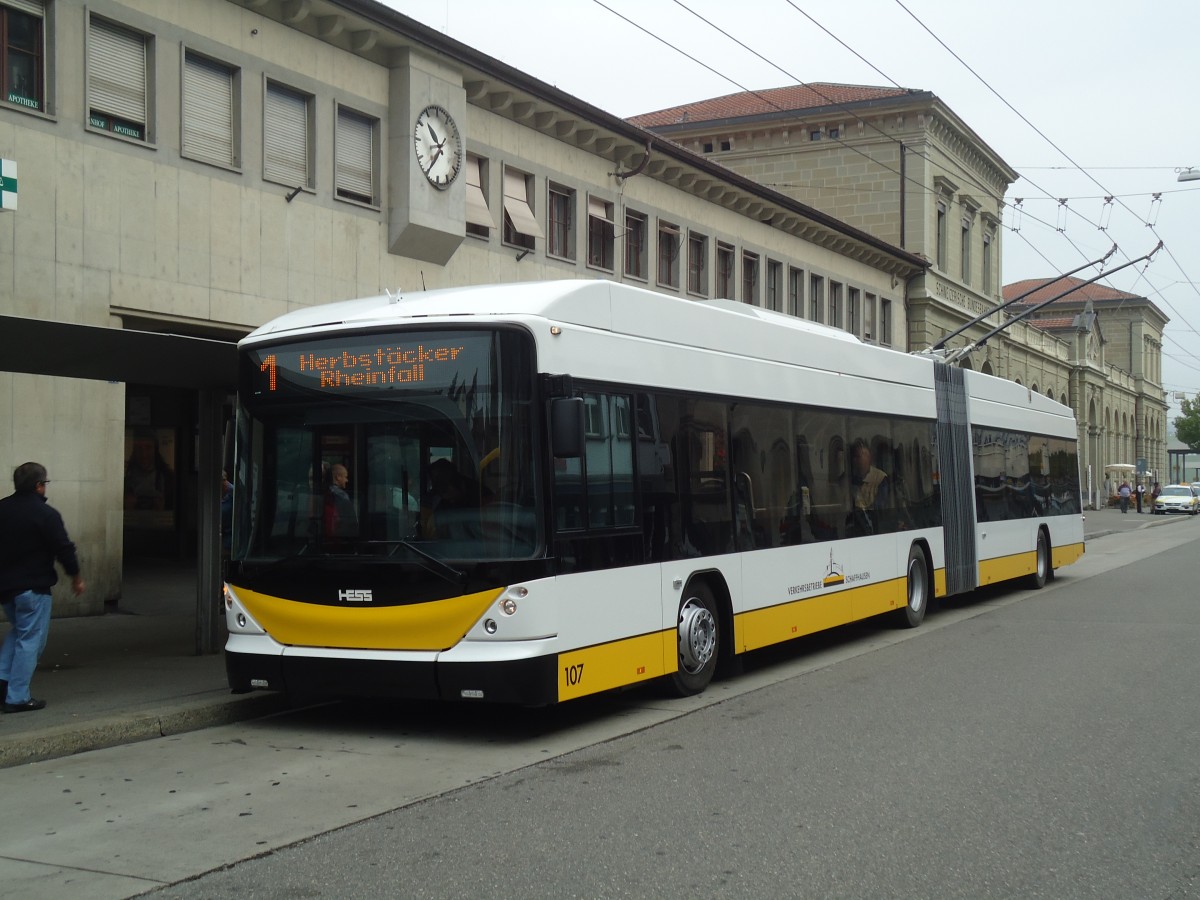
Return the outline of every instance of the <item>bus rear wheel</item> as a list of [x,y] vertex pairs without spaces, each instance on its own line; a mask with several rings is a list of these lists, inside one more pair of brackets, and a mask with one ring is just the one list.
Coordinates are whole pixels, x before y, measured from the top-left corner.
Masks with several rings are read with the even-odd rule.
[[717,665],[720,642],[719,616],[715,599],[709,586],[702,581],[690,582],[680,603],[677,620],[678,669],[671,677],[671,685],[677,696],[689,696],[702,692],[711,681]]
[[1036,553],[1035,570],[1027,578],[1027,585],[1030,589],[1037,590],[1041,589],[1051,575],[1050,550],[1049,542],[1045,531],[1039,528],[1036,546]]
[[903,627],[912,628],[918,627],[923,621],[930,601],[931,585],[927,560],[921,547],[915,544],[910,549],[906,572],[906,606],[897,612],[897,623]]

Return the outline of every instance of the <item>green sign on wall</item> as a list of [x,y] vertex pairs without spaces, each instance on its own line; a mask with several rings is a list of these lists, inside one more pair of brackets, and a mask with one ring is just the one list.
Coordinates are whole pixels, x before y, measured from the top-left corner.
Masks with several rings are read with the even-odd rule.
[[0,209],[17,209],[17,162],[0,158]]

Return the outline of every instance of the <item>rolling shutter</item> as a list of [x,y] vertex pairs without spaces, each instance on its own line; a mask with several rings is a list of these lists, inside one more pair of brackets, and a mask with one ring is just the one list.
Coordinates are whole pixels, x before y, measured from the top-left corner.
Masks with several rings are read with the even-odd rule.
[[268,84],[265,103],[264,174],[266,178],[292,186],[311,187],[309,160],[309,104],[306,96],[273,84]]
[[189,54],[185,56],[183,95],[183,153],[188,156],[222,165],[236,165],[238,161],[234,146],[234,120],[233,72],[229,67]]
[[90,26],[88,49],[88,74],[90,109],[142,125],[147,125],[147,94],[146,79],[147,59],[145,38],[102,21],[93,19]]
[[374,183],[373,122],[346,110],[338,109],[336,181],[338,195],[375,203]]

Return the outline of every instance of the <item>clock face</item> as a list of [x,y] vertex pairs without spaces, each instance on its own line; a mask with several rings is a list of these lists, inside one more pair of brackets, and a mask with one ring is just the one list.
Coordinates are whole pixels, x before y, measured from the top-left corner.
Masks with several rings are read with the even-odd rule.
[[439,189],[444,189],[453,182],[462,166],[462,140],[456,124],[448,112],[440,105],[428,105],[417,115],[414,131],[414,143],[416,158],[419,166],[429,181]]

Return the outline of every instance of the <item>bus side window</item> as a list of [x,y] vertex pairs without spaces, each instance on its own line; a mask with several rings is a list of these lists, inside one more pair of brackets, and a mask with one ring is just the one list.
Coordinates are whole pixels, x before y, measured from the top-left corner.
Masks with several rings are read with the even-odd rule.
[[637,524],[634,482],[635,436],[631,397],[626,394],[583,393],[585,446],[582,458],[554,458],[556,527],[560,530],[625,528]]

